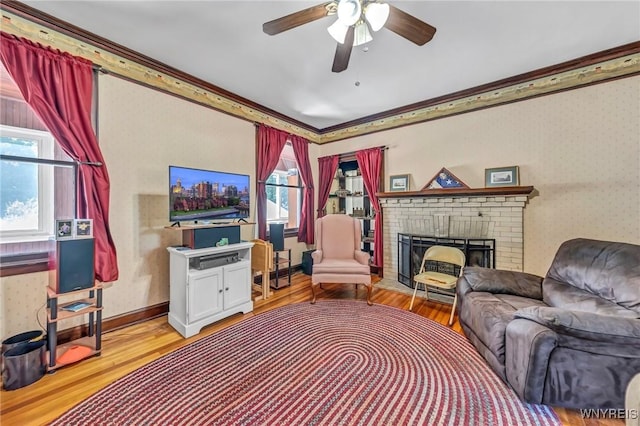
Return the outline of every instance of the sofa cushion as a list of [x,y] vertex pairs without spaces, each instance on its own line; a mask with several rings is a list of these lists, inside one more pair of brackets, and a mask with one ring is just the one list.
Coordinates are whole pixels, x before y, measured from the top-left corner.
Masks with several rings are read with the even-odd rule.
[[536,299],[542,299],[541,285],[543,278],[535,275],[517,271],[501,270],[479,267],[465,267],[463,275],[461,279],[466,280],[473,291],[482,292],[508,294]]
[[538,306],[547,306],[543,301],[522,297],[510,295],[506,295],[496,294],[494,296],[503,303],[505,303],[512,307],[516,311],[525,307]]
[[[626,308],[592,293],[570,285],[566,283],[559,282],[550,278],[546,278],[543,287],[543,300],[547,305],[568,310],[589,312],[604,315],[616,316],[630,318],[640,318],[640,313]],[[638,291],[640,294],[640,286]]]
[[[543,291],[548,301],[549,291],[544,287],[553,282],[567,283],[571,286],[584,291],[630,310],[640,313],[640,246],[631,244],[583,239],[575,239],[564,242],[559,248],[543,283]],[[563,300],[557,300],[553,304],[558,307],[557,303],[563,303]]]
[[466,294],[464,303],[465,309],[459,312],[460,320],[473,330],[479,340],[490,350],[500,363],[504,364],[505,356],[505,333],[507,325],[514,317],[514,313],[519,309],[531,306],[545,306],[542,301],[506,294],[493,294],[486,292],[472,292]]
[[595,314],[590,312],[574,311],[550,307],[531,306],[516,311],[514,317],[528,319],[551,329],[561,334],[565,334],[584,339],[596,341],[604,341],[617,344],[636,345],[640,348],[640,320],[633,318],[625,318]]

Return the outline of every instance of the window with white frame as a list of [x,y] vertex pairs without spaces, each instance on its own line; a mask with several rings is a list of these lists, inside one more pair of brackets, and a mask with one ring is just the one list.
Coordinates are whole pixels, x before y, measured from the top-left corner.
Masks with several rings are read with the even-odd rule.
[[48,270],[49,238],[53,236],[55,219],[67,219],[75,217],[76,200],[75,191],[76,165],[55,141],[52,135],[26,102],[2,63],[0,62],[0,271],[5,276]]
[[54,139],[49,132],[0,125],[0,155],[4,156],[0,163],[0,237],[6,242],[45,240],[51,236],[53,231],[54,209],[54,171],[52,166],[35,162],[32,160],[53,158]]
[[287,143],[283,149],[278,163],[274,171],[265,182],[265,186],[267,202],[267,223],[285,223],[285,229],[297,229],[299,225],[301,211],[302,197],[302,189],[301,182],[298,171],[298,167],[291,144]]

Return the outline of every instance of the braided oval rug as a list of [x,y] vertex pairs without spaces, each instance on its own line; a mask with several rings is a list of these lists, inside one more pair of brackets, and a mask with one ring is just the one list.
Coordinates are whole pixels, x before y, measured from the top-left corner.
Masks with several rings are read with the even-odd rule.
[[364,301],[324,300],[312,305],[307,302],[282,307],[254,316],[166,355],[118,380],[79,404],[54,421],[53,425],[422,425],[559,425],[560,421],[549,407],[522,403],[513,391],[494,374],[465,337],[433,321],[407,311],[382,305],[368,306]]

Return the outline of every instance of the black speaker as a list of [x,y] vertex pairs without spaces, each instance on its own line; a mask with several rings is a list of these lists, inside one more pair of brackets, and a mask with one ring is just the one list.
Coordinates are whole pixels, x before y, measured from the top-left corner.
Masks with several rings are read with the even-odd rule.
[[285,223],[269,223],[269,239],[273,246],[274,251],[281,251],[285,250],[284,243],[284,229]]
[[204,228],[200,228],[183,230],[183,245],[184,245],[192,249],[196,249],[209,247],[213,247],[225,237],[230,245],[240,243],[240,225],[234,225],[232,226],[228,226]]
[[56,241],[55,266],[54,276],[49,285],[55,292],[59,294],[93,287],[95,282],[94,269],[94,238],[84,238],[82,239],[76,239]]

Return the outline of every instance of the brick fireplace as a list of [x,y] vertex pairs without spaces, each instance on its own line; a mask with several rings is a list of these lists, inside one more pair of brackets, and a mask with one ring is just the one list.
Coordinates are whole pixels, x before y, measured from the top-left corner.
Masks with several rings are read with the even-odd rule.
[[399,264],[403,265],[402,254],[398,242],[399,234],[426,237],[436,241],[440,238],[445,242],[453,239],[468,240],[495,240],[490,265],[481,265],[491,267],[494,263],[496,268],[518,271],[523,271],[523,213],[529,197],[533,191],[533,187],[512,187],[469,189],[465,188],[429,190],[410,192],[388,192],[379,194],[383,216],[383,237],[384,245],[383,272],[386,279],[399,280]]

